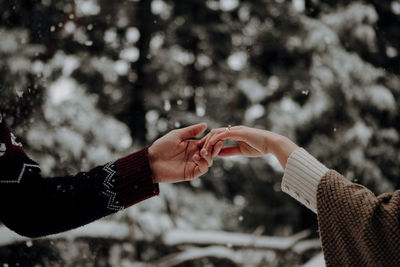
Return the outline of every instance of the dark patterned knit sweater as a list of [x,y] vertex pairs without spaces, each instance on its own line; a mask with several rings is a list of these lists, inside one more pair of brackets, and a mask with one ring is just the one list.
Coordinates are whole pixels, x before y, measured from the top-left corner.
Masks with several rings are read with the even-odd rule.
[[327,266],[400,266],[400,190],[396,191],[392,194],[383,194],[377,197],[369,190],[363,186],[358,184],[352,183],[335,171],[329,171],[323,176],[318,185],[317,198],[318,222],[325,260]]
[[153,183],[147,155],[147,148],[117,160],[95,168],[87,172],[82,172],[72,176],[45,178],[41,176],[39,165],[25,154],[21,146],[15,142],[10,131],[0,116],[0,221],[12,230],[22,235],[30,237],[37,237],[64,231],[84,225],[105,216],[123,209],[138,202],[158,194],[159,190],[158,184]]

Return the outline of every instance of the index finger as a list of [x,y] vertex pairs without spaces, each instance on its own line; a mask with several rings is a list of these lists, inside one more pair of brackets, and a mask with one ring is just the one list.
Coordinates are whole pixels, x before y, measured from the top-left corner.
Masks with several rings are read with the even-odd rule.
[[205,148],[208,153],[214,145],[219,141],[229,140],[236,141],[245,141],[243,137],[244,133],[244,132],[240,130],[239,126],[235,126],[235,127],[228,128],[214,135],[209,138],[204,146],[204,150]]
[[224,131],[226,129],[224,128],[217,128],[219,129],[214,129],[204,137],[201,141],[203,141],[203,143],[202,147],[203,147],[201,151],[201,155],[204,157],[210,157],[211,151],[211,150],[209,147],[209,143],[210,141],[213,137],[214,136]]
[[193,125],[183,128],[174,130],[181,136],[179,137],[183,140],[185,140],[189,138],[195,137],[204,132],[207,128],[207,124],[205,123],[201,123],[199,124]]

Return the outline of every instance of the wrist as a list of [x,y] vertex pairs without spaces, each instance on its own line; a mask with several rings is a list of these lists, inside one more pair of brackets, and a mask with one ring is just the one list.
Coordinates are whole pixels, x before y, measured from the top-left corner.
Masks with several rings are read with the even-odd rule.
[[298,148],[298,146],[288,138],[280,135],[278,135],[273,143],[273,146],[271,146],[271,151],[273,155],[277,158],[281,165],[284,170],[285,170],[288,159],[293,152]]
[[148,158],[150,169],[152,173],[152,178],[154,183],[158,183],[160,182],[158,178],[158,174],[156,166],[157,164],[157,158],[156,153],[154,150],[153,146],[149,146],[151,147],[148,147]]

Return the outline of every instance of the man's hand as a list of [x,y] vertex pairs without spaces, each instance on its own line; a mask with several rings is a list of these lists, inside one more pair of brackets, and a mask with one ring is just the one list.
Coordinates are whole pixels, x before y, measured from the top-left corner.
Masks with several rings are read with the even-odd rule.
[[[164,136],[154,142],[148,150],[150,165],[153,175],[155,183],[166,182],[177,182],[191,180],[207,172],[213,161],[207,161],[203,158],[199,154],[203,144],[200,140],[191,140],[189,139],[197,136],[205,131],[208,126],[204,123],[184,128],[173,130]],[[221,141],[214,149],[217,153],[222,147],[223,143]]]

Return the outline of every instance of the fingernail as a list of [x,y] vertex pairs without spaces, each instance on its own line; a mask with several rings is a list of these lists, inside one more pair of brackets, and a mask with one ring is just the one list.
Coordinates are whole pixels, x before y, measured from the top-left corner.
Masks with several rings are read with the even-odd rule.
[[207,156],[208,154],[207,150],[203,149],[202,152],[204,156]]

